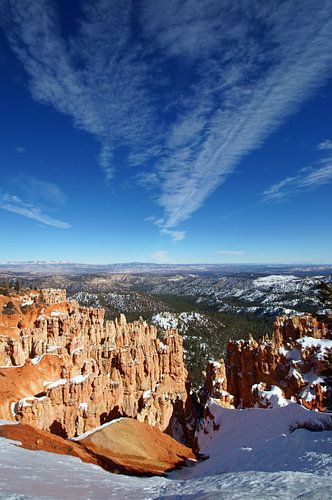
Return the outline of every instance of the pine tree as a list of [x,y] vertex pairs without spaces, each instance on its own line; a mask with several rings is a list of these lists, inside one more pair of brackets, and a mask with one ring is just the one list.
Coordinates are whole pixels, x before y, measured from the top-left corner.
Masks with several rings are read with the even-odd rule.
[[329,283],[323,282],[318,286],[318,298],[320,302],[325,309],[331,309],[332,311],[332,282]]
[[17,293],[18,292],[20,291],[20,284],[18,279],[17,278],[15,282],[14,289]]

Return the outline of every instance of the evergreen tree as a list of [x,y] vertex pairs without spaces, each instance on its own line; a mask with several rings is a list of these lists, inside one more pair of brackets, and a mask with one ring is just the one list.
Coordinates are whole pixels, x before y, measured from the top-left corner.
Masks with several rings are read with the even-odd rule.
[[3,295],[8,296],[10,293],[10,286],[8,281],[2,281],[4,282],[0,282],[0,295]]
[[332,309],[332,282],[329,283],[323,282],[318,286],[318,298],[320,301],[323,307],[327,309]]
[[14,289],[17,293],[18,292],[20,291],[20,284],[18,279],[17,278],[15,282]]
[[331,328],[332,328],[332,281],[330,282],[321,282],[318,287],[318,291],[317,296],[320,302],[321,306],[325,310],[324,314],[324,318],[328,323]]

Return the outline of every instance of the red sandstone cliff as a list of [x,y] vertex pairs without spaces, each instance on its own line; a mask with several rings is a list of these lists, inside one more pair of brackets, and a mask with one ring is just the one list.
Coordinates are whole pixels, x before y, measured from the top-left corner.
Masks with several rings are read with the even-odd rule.
[[332,336],[326,325],[309,315],[304,316],[280,317],[276,319],[272,339],[265,338],[258,342],[251,338],[247,341],[233,341],[229,342],[224,360],[209,363],[206,372],[206,379],[202,394],[205,401],[209,396],[219,400],[221,404],[227,406],[232,404],[236,407],[246,407],[259,406],[263,408],[268,408],[275,404],[279,405],[286,404],[288,399],[299,402],[308,408],[324,411],[331,401],[331,389],[328,376],[332,370]]
[[78,435],[118,416],[129,416],[150,424],[161,430],[182,428],[188,413],[187,372],[183,364],[182,339],[175,330],[168,330],[161,341],[157,336],[157,329],[141,320],[128,324],[123,314],[116,322],[104,320],[104,310],[82,307],[75,301],[66,301],[65,291],[32,292],[24,297],[0,297],[0,396],[2,403],[0,409],[0,418],[10,418],[67,437]]

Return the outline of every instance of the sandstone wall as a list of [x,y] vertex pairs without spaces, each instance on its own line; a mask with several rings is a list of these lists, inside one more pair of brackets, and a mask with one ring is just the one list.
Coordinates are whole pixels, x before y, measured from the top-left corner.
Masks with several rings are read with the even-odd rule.
[[44,303],[48,305],[60,303],[66,301],[66,290],[60,289],[42,289],[41,292],[43,300]]
[[285,399],[298,402],[311,409],[317,409],[324,411],[331,402],[331,386],[328,374],[332,372],[332,345],[331,334],[326,325],[309,315],[290,317],[284,316],[276,319],[272,339],[264,338],[259,343],[251,338],[247,341],[233,341],[229,342],[224,360],[219,363],[212,362],[208,364],[205,384],[202,393],[203,400],[210,396],[220,400],[220,404],[227,405],[232,404],[236,407],[247,407],[258,406],[266,408],[274,404],[286,404]]
[[175,330],[167,331],[161,341],[157,336],[157,329],[142,320],[128,324],[123,314],[115,321],[104,321],[104,310],[82,307],[75,301],[57,302],[58,297],[63,297],[62,293],[45,291],[46,304],[33,303],[22,308],[16,303],[17,312],[15,329],[15,314],[11,318],[11,337],[4,335],[0,337],[0,355],[1,373],[6,377],[15,370],[15,366],[31,366],[30,373],[38,369],[39,364],[47,365],[47,360],[56,357],[60,360],[57,374],[35,385],[35,392],[28,394],[23,398],[13,392],[10,405],[12,417],[21,422],[65,436],[75,436],[119,416],[133,417],[164,430],[168,428],[174,415],[174,407],[184,423],[188,412],[187,373],[183,361],[182,339]]

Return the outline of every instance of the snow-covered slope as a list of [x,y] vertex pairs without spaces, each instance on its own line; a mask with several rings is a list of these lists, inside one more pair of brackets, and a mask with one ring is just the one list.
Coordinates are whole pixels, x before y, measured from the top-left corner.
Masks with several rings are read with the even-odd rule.
[[63,284],[81,304],[88,305],[101,305],[110,311],[117,310],[137,312],[148,311],[152,314],[162,311],[169,310],[163,302],[159,300],[160,296],[173,296],[190,297],[198,304],[207,304],[220,312],[235,313],[249,313],[257,315],[273,316],[294,313],[301,313],[319,309],[319,302],[317,296],[317,287],[321,282],[331,280],[325,275],[314,275],[311,271],[306,275],[304,271],[294,269],[292,274],[287,270],[280,269],[278,274],[267,274],[268,268],[260,272],[256,270],[239,273],[227,273],[217,272],[206,274],[190,274],[186,273],[170,275],[154,274],[103,276],[81,279],[79,283],[74,281]]
[[[292,471],[315,473],[329,475],[332,470],[332,415],[311,411],[298,404],[291,403],[286,406],[278,407],[268,410],[256,408],[251,408],[239,410],[224,408],[210,399],[208,408],[212,416],[206,419],[198,435],[199,450],[203,453],[209,455],[210,459],[199,464],[195,469],[195,475],[203,476],[226,472],[256,471],[267,472]],[[319,429],[325,427],[331,430],[319,432],[314,432],[306,429]]]
[[166,305],[144,293],[124,292],[116,292],[116,291],[100,293],[92,293],[84,291],[80,291],[71,295],[70,298],[78,301],[81,305],[98,308],[105,308],[108,312],[110,316],[115,316],[121,313],[147,316],[153,314],[157,311],[163,311],[167,309]]
[[313,309],[317,310],[319,303],[317,297],[317,286],[325,278],[321,276],[302,276],[275,274],[261,276],[256,274],[248,274],[221,276],[206,276],[184,275],[176,281],[165,280],[148,287],[150,293],[159,294],[189,296],[193,297],[197,303],[205,303],[217,308],[220,312],[237,313],[250,313],[258,315],[276,316],[276,315],[301,313]]
[[162,499],[166,500],[216,499],[275,499],[279,498],[288,499],[302,498],[330,500],[331,477],[316,474],[287,472],[269,473],[256,472],[231,473],[187,480],[156,478],[140,478],[118,475],[113,475],[94,465],[82,463],[79,459],[55,455],[47,452],[36,452],[19,448],[8,440],[0,439],[0,498],[13,499],[37,499],[35,498],[69,500],[84,499],[114,499],[121,500],[128,499],[145,500]]
[[155,325],[165,330],[173,328],[178,329],[182,335],[186,333],[191,324],[196,324],[199,326],[208,326],[209,320],[202,314],[195,312],[187,312],[177,313],[167,312],[163,312],[157,314],[152,317],[151,322]]
[[89,498],[106,499],[110,498],[125,499],[194,499],[281,498],[285,499],[306,498],[329,499],[332,485],[332,431],[314,432],[305,429],[289,430],[300,423],[316,427],[329,421],[332,416],[310,411],[294,404],[271,410],[250,409],[242,410],[228,410],[211,401],[209,409],[214,418],[214,426],[211,417],[199,434],[199,442],[202,452],[209,454],[210,458],[191,467],[171,473],[168,478],[139,478],[110,474],[96,466],[83,463],[75,458],[25,450],[4,439],[0,438],[0,497],[11,498],[59,498],[64,499]]

